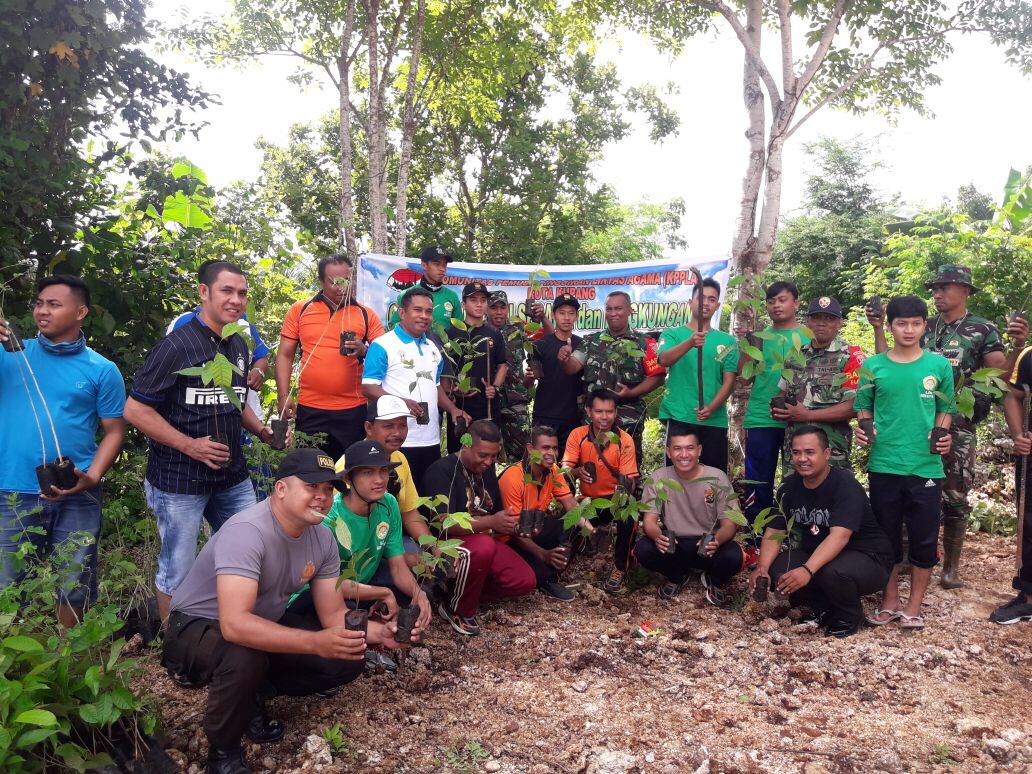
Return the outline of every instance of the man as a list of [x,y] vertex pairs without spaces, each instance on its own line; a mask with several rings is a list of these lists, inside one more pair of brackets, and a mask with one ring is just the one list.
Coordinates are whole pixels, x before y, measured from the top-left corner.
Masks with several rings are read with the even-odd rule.
[[[564,455],[562,466],[571,469],[574,476],[580,479],[580,494],[594,498],[612,498],[618,489],[625,492],[635,487],[639,476],[634,443],[630,435],[617,426],[617,396],[611,391],[595,387],[588,396],[586,407],[589,424],[578,427],[571,432]],[[632,518],[617,522],[617,535],[614,550],[614,568],[603,585],[603,590],[610,594],[621,594],[625,589],[624,575],[630,566],[636,523]],[[614,514],[606,508],[594,520],[595,526],[609,524],[614,520]]]
[[382,324],[374,311],[354,301],[351,260],[342,253],[321,259],[317,265],[321,291],[312,298],[294,303],[288,311],[283,324],[276,363],[276,382],[280,416],[287,419],[295,415],[295,404],[291,384],[295,357],[300,345],[301,355],[297,376],[296,429],[307,434],[325,433],[327,439],[321,448],[334,459],[339,458],[346,447],[363,438],[367,402],[361,386],[363,363],[369,343],[385,334]]
[[[531,431],[523,462],[506,467],[499,479],[499,487],[503,505],[509,512],[531,510],[549,511],[554,501],[558,502],[567,514],[578,505],[556,463],[559,450],[557,432],[548,426],[535,426]],[[537,581],[537,588],[547,595],[563,601],[571,601],[577,596],[559,581],[559,573],[565,569],[570,559],[571,541],[574,530],[593,531],[586,519],[570,530],[563,529],[563,519],[549,513],[543,529],[534,536],[515,535],[511,540],[504,536],[498,538],[507,541],[523,557],[533,570]]]
[[[944,357],[921,349],[927,318],[927,305],[917,296],[901,296],[889,302],[886,311],[895,346],[864,361],[865,375],[861,378],[855,402],[859,424],[856,434],[859,445],[872,445],[868,467],[871,504],[876,519],[892,544],[894,563],[903,560],[902,529],[906,523],[912,569],[909,599],[904,607],[898,593],[899,566],[893,568],[883,592],[881,608],[866,620],[877,627],[899,619],[901,628],[918,629],[926,625],[920,610],[933,568],[938,563],[937,546],[941,489],[944,476],[942,457],[950,452],[951,438],[948,431],[955,408],[952,368]],[[873,437],[869,436],[863,425],[873,418]],[[935,442],[935,453],[929,451],[931,438]]]
[[[679,594],[687,584],[693,570],[701,568],[706,600],[716,607],[725,607],[727,600],[726,586],[743,565],[743,550],[735,540],[737,527],[728,514],[738,510],[738,503],[725,471],[701,463],[704,448],[696,429],[673,426],[668,434],[666,452],[673,464],[655,471],[644,486],[642,501],[647,507],[642,520],[643,536],[635,548],[635,554],[643,566],[662,575],[666,581],[659,591],[660,600],[669,600]],[[706,557],[699,556],[699,542],[708,537],[705,548]],[[674,536],[675,544],[671,547],[669,533]]]
[[323,523],[337,535],[336,524],[343,522],[350,545],[338,544],[342,566],[350,569],[354,575],[342,585],[344,599],[358,602],[381,600],[387,604],[391,619],[396,614],[399,602],[415,604],[421,609],[417,625],[421,630],[429,624],[431,613],[429,600],[421,590],[405,559],[405,549],[402,538],[402,520],[398,502],[387,490],[391,471],[402,464],[391,460],[385,448],[375,441],[365,440],[356,443],[346,449],[342,478],[346,486],[344,493],[335,495],[330,511]]
[[468,512],[471,517],[470,530],[455,525],[443,531],[445,538],[462,540],[455,563],[455,577],[451,597],[439,603],[438,611],[459,635],[475,636],[481,633],[477,613],[480,602],[528,595],[537,587],[534,571],[512,547],[496,539],[494,535],[514,535],[519,516],[504,508],[494,468],[501,446],[501,435],[496,425],[488,420],[476,420],[469,425],[472,444],[436,462],[428,469],[419,488],[424,497],[446,496],[447,502],[438,508],[440,513]]
[[[968,298],[980,290],[973,285],[970,267],[954,264],[945,264],[939,267],[936,277],[924,286],[930,290],[938,314],[929,322],[922,340],[922,348],[946,357],[952,366],[955,385],[970,381],[972,374],[983,368],[992,368],[1008,371],[1009,366],[999,328],[987,319],[971,314],[967,308]],[[944,460],[946,478],[943,486],[941,510],[942,516],[943,566],[939,584],[949,589],[965,586],[959,576],[960,559],[968,521],[972,510],[967,498],[974,482],[976,447],[975,425],[988,415],[992,401],[989,396],[975,391],[976,400],[974,414],[970,419],[960,414],[956,415],[950,429],[952,441],[951,450]],[[874,327],[876,351],[881,353],[887,349],[882,317],[868,307],[868,319]]]
[[866,357],[859,347],[849,345],[838,336],[843,323],[841,306],[834,297],[824,296],[810,301],[805,322],[815,338],[802,346],[803,365],[792,361],[785,364],[778,387],[779,393],[787,397],[785,408],[771,408],[771,415],[787,422],[787,435],[783,458],[788,463],[792,458],[790,443],[793,430],[803,425],[816,426],[823,430],[831,445],[831,465],[851,470],[850,460],[852,435],[850,421],[854,414],[853,405],[859,380],[859,370]]
[[1017,570],[1012,582],[1013,588],[1018,592],[1014,598],[997,608],[990,616],[990,620],[999,624],[1011,624],[1032,620],[1032,495],[1027,490],[1027,481],[1032,468],[1032,435],[1026,429],[1030,417],[1026,414],[1025,397],[1032,388],[1032,348],[1025,348],[1021,353],[1009,378],[1011,389],[1004,399],[1004,411],[1009,431],[1014,441],[1014,453],[1016,457],[1015,480],[1016,492],[1020,492],[1022,487],[1026,487],[1023,504],[1017,497],[1019,526],[1017,552]]
[[[713,278],[707,278],[694,288],[691,306],[693,318],[691,325],[684,325],[665,332],[660,339],[658,361],[668,372],[666,387],[658,415],[667,427],[668,436],[674,424],[690,427],[702,450],[701,464],[728,472],[728,419],[726,402],[733,389],[739,361],[738,342],[729,334],[711,327],[712,318],[720,308],[721,285]],[[699,365],[700,349],[703,365],[702,374],[703,408],[699,408]],[[698,320],[702,321],[702,331],[698,330]]]
[[645,396],[662,384],[665,372],[658,362],[658,350],[656,341],[630,327],[631,303],[629,294],[622,291],[614,291],[607,296],[605,306],[606,330],[588,335],[573,352],[561,350],[559,356],[565,373],[572,375],[583,371],[583,381],[586,394],[598,387],[611,390],[618,399],[618,426],[632,437],[639,465],[641,458],[641,442],[646,410]]
[[[243,762],[240,740],[245,731],[252,742],[271,743],[284,736],[283,724],[265,717],[263,700],[277,694],[303,696],[335,688],[355,679],[363,671],[365,645],[381,643],[395,648],[394,625],[369,622],[367,633],[344,629],[345,604],[337,583],[340,562],[332,534],[322,523],[338,481],[332,460],[317,449],[301,449],[289,453],[279,465],[272,497],[233,516],[206,544],[174,597],[161,663],[183,685],[210,684],[203,725],[208,741],[208,771],[212,774],[237,774],[250,771]],[[288,599],[303,583],[310,583],[314,611],[306,616],[286,611]]]
[[557,432],[560,452],[564,451],[569,435],[576,426],[582,424],[582,412],[577,403],[582,393],[582,369],[567,374],[562,365],[580,345],[582,341],[581,337],[574,335],[573,331],[577,324],[580,302],[570,293],[559,293],[552,305],[552,315],[554,319],[554,331],[543,336],[536,344],[529,365],[537,379],[532,425],[553,427]]
[[420,481],[428,467],[441,456],[441,427],[440,408],[450,413],[453,422],[461,416],[469,422],[469,416],[457,408],[440,384],[445,360],[438,346],[427,337],[433,315],[433,296],[429,291],[416,286],[401,298],[399,323],[369,346],[364,364],[362,390],[368,400],[375,401],[385,395],[391,394],[404,400],[412,415],[408,420],[408,434],[401,447],[411,469],[413,481]]
[[[779,281],[768,286],[765,292],[767,313],[772,323],[759,335],[748,336],[749,349],[759,349],[762,355],[762,364],[752,378],[752,384],[743,423],[746,434],[745,465],[745,479],[754,483],[746,485],[745,515],[751,525],[760,513],[773,505],[774,478],[785,441],[786,421],[772,417],[770,402],[777,392],[782,372],[774,367],[781,363],[795,350],[800,350],[809,340],[795,319],[799,304],[797,287],[789,282]],[[752,357],[740,358],[739,373]],[[753,549],[750,557],[756,557]]]
[[507,294],[503,291],[495,291],[489,294],[487,316],[490,324],[501,333],[506,349],[509,366],[499,399],[499,415],[496,419],[503,435],[503,449],[508,461],[519,461],[528,442],[530,390],[534,383],[534,375],[527,365],[527,349],[533,350],[532,342],[538,341],[546,334],[551,332],[551,326],[545,317],[543,305],[538,301],[530,305],[530,321],[509,320],[509,304]]
[[[442,381],[446,391],[453,395],[456,403],[473,421],[483,419],[498,420],[501,403],[498,396],[507,378],[509,368],[507,348],[502,334],[486,321],[488,294],[486,286],[479,281],[470,281],[462,290],[462,302],[464,321],[462,328],[451,324],[442,335],[446,363]],[[450,454],[460,449],[462,433],[449,415],[447,419],[447,447]]]
[[[451,320],[460,314],[460,302],[455,292],[443,284],[447,271],[448,264],[453,260],[451,255],[439,246],[431,245],[422,250],[420,259],[423,276],[416,287],[424,290],[429,293],[433,303],[433,314],[432,329],[436,334],[451,326]],[[388,328],[393,329],[400,321],[400,312],[403,298],[410,291],[406,290],[398,296],[397,308],[389,318]]]
[[194,562],[202,517],[217,531],[233,514],[255,504],[255,491],[249,479],[240,441],[242,426],[268,444],[273,431],[263,425],[248,405],[238,410],[218,386],[204,384],[200,376],[183,374],[183,370],[196,368],[220,354],[239,367],[232,376],[232,388],[241,398],[246,391],[246,374],[243,368],[251,354],[244,338],[236,334],[222,340],[223,327],[238,322],[246,307],[248,286],[242,271],[234,264],[219,261],[207,266],[198,289],[201,301],[198,317],[167,335],[152,348],[142,369],[137,373],[125,409],[125,418],[149,438],[149,457],[144,488],[148,504],[156,516],[161,544],[155,581],[158,607],[162,620],[168,618],[170,599]]
[[[818,623],[829,636],[846,637],[857,632],[865,619],[861,598],[884,587],[891,571],[892,549],[889,539],[876,521],[864,489],[848,470],[831,465],[832,449],[825,431],[815,425],[802,425],[792,430],[790,440],[791,460],[797,474],[787,478],[778,491],[782,512],[765,530],[759,561],[750,578],[750,590],[754,590],[758,579],[763,578],[781,593],[789,595],[793,605],[809,607]],[[800,545],[779,553],[787,530],[787,519],[791,519],[793,528],[800,536]]]
[[[0,472],[0,588],[21,580],[25,569],[16,558],[22,543],[32,543],[37,553],[28,560],[38,560],[55,548],[73,546],[59,591],[58,620],[67,628],[75,625],[97,592],[97,544],[101,527],[102,479],[123,447],[125,433],[123,414],[126,387],[116,366],[87,346],[81,327],[90,307],[90,292],[83,279],[62,273],[39,281],[32,316],[38,330],[36,338],[15,342],[6,320],[0,319],[0,340],[17,351],[0,350],[0,443],[4,463]],[[42,492],[34,470],[63,456],[71,460],[77,480],[72,487]],[[93,539],[89,545],[69,541],[78,532],[87,532]],[[103,435],[97,444],[98,425]]]

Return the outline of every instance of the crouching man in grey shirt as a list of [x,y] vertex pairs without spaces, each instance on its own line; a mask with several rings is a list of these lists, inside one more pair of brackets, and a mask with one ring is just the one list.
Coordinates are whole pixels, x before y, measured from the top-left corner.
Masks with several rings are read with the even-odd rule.
[[[393,638],[394,624],[369,623],[367,633],[344,629],[345,605],[336,584],[341,565],[334,536],[321,522],[331,506],[334,488],[340,485],[332,459],[316,449],[299,449],[286,456],[278,469],[272,497],[231,517],[203,548],[185,580],[173,595],[162,663],[176,682],[187,687],[209,683],[208,703],[203,725],[209,742],[208,773],[213,774],[243,774],[249,771],[242,758],[241,738],[245,731],[252,742],[273,742],[283,736],[283,724],[264,715],[264,699],[277,694],[301,696],[336,688],[355,679],[363,669],[366,643],[380,643],[397,648]],[[315,614],[307,616],[286,613],[288,599],[306,583],[311,585]]]

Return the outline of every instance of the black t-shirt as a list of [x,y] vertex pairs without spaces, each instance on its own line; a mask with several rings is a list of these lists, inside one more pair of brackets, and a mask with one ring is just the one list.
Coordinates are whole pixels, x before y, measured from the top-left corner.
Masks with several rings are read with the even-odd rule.
[[[478,327],[463,331],[450,325],[444,332],[445,342],[462,341],[463,353],[457,352],[446,343],[443,349],[445,356],[444,376],[458,380],[462,379],[462,371],[467,362],[473,363],[466,375],[469,379],[471,387],[477,389],[476,393],[466,396],[456,393],[456,404],[475,419],[486,418],[488,402],[484,394],[485,386],[482,380],[486,379],[489,384],[493,383],[499,367],[509,362],[508,351],[503,334],[486,322]],[[497,396],[492,402],[492,416],[497,418],[498,402]],[[467,341],[474,346],[477,354],[471,358],[467,357],[470,347]],[[490,374],[488,368],[490,362]]]
[[[494,466],[490,466],[481,476],[475,476],[468,473],[459,461],[457,454],[451,454],[432,463],[424,474],[419,491],[423,497],[432,497],[443,494],[448,496],[449,502],[447,506],[441,506],[442,512],[470,512],[477,511],[481,514],[493,514],[502,509],[502,501]],[[429,519],[432,514],[423,513]]]
[[[552,333],[539,340],[535,346],[535,357],[540,363],[541,377],[538,381],[535,399],[534,413],[535,419],[541,418],[565,422],[574,421],[580,418],[578,399],[582,391],[582,372],[572,375],[565,374],[557,357],[561,348],[567,344]],[[575,350],[582,340],[579,336],[573,335],[569,344]]]
[[[1020,354],[1012,372],[1009,376],[1008,380],[1010,384],[1019,389],[1027,386],[1032,390],[1032,347],[1026,347]],[[1032,424],[1032,412],[1030,412],[1030,424]]]
[[250,360],[250,352],[244,337],[236,335],[223,342],[196,317],[157,343],[149,353],[143,367],[135,376],[131,392],[133,398],[155,409],[172,427],[190,437],[199,438],[211,435],[223,435],[230,449],[231,461],[228,467],[216,470],[170,447],[151,440],[146,477],[153,486],[163,491],[181,494],[206,494],[236,485],[248,476],[241,447],[241,412],[231,403],[221,387],[203,384],[200,376],[188,376],[177,373],[182,369],[200,366],[221,351],[240,370],[232,378],[233,388],[243,404],[246,396],[246,367]]
[[[892,551],[888,538],[875,519],[866,492],[849,471],[832,467],[826,480],[815,489],[807,489],[799,475],[789,476],[779,490],[778,497],[786,516],[793,518],[794,530],[801,535],[800,548],[811,555],[829,534],[832,527],[843,527],[851,530],[852,534],[845,548],[865,553],[886,566],[891,565]],[[785,517],[777,517],[769,525],[778,529],[785,529]]]

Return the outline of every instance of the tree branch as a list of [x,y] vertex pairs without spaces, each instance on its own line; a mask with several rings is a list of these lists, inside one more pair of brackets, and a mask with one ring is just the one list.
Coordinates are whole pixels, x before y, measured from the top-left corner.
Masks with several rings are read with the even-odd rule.
[[386,77],[390,70],[394,56],[396,55],[401,31],[406,14],[411,5],[411,0],[404,0],[399,10],[392,30],[391,31],[389,41],[384,55],[382,68],[383,76],[380,82],[380,86],[381,100],[385,98],[387,85],[392,80]]
[[797,95],[801,96],[808,86],[825,60],[832,44],[845,10],[846,0],[837,0],[826,24],[814,55],[797,81],[798,90]]
[[785,100],[791,99],[795,94],[796,79],[794,69],[791,12],[791,5],[790,0],[777,0],[781,43],[782,71],[782,89]]
[[724,17],[733,30],[744,49],[747,57],[761,79],[766,89],[773,108],[776,110],[782,99],[775,81],[772,75],[762,59],[760,50],[754,45],[743,25],[729,6],[722,0],[708,0],[700,3],[701,6],[717,13]]

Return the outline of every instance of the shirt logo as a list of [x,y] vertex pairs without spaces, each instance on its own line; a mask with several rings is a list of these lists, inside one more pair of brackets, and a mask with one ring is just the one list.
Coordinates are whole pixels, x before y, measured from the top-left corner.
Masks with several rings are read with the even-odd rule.
[[935,486],[936,485],[934,481],[934,480],[929,479],[924,486],[924,488],[930,488]]
[[319,455],[317,458],[317,463],[319,467],[328,469],[335,470],[335,466],[333,461],[331,457],[324,455]]
[[923,385],[926,391],[932,392],[938,385],[938,381],[936,377],[930,375],[923,378]]
[[715,494],[712,488],[707,487],[704,493],[704,499],[707,504],[715,504]]
[[450,314],[453,312],[454,306],[451,301],[446,301],[448,302],[444,302],[443,307],[446,313]]
[[376,529],[376,534],[377,540],[381,542],[385,541],[388,535],[389,531],[389,526],[387,522],[380,522]]
[[[230,404],[229,399],[221,387],[204,387],[200,388],[190,387],[185,388],[184,403],[187,405],[211,405]],[[241,387],[233,387],[234,390],[242,402],[245,397],[245,388]]]
[[716,350],[718,357],[721,357],[729,348],[725,345],[722,344],[717,346]]
[[303,569],[300,581],[300,585],[306,584],[311,580],[315,573],[315,566],[312,561],[308,561]]

